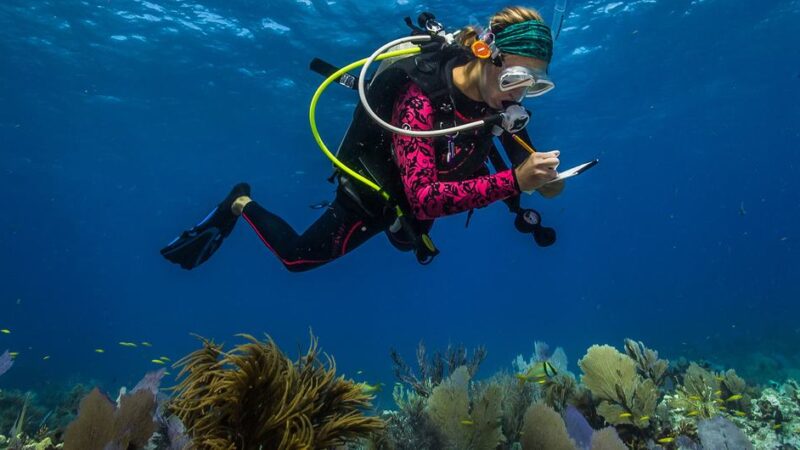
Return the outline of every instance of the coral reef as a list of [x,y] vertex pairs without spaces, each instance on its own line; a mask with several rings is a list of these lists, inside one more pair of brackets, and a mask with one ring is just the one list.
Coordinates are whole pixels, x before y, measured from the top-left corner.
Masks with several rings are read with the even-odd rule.
[[198,449],[255,449],[259,448],[282,449],[324,449],[364,437],[383,428],[384,424],[380,419],[363,415],[362,410],[370,407],[371,396],[364,392],[364,386],[337,376],[333,359],[327,355],[327,364],[321,361],[315,336],[311,335],[311,344],[306,354],[293,363],[270,338],[263,342],[248,335],[242,335],[248,342],[224,353],[222,347],[204,338],[202,348],[182,359],[178,364],[182,367],[179,377],[180,381],[170,408],[185,425]]
[[[77,449],[86,450],[242,450],[250,448],[344,450],[621,450],[627,448],[638,450],[800,449],[800,385],[792,379],[759,388],[748,383],[732,369],[681,358],[671,364],[639,341],[625,339],[624,352],[607,345],[593,345],[579,361],[579,378],[566,371],[566,355],[537,341],[532,358],[517,357],[510,368],[478,381],[475,374],[486,353],[482,347],[470,357],[464,347],[451,347],[429,359],[423,345],[417,351],[419,369],[414,373],[393,350],[392,359],[399,380],[392,393],[397,410],[382,411],[379,416],[366,416],[375,387],[336,376],[334,360],[321,358],[313,334],[309,350],[294,362],[271,340],[261,341],[243,334],[247,342],[228,351],[209,340],[177,364],[182,369],[171,397],[159,389],[164,369],[149,373],[129,392],[122,388],[116,402],[98,390],[79,385],[43,396],[41,392],[0,391],[0,430],[10,433],[0,437],[0,449],[27,450]],[[550,357],[559,359],[559,373],[541,369],[551,363]]]
[[734,416],[729,419],[743,430],[757,448],[793,448],[800,449],[800,394],[798,394],[800,387],[796,381],[791,379],[781,385],[765,388],[758,397],[752,400],[750,413],[744,417]]

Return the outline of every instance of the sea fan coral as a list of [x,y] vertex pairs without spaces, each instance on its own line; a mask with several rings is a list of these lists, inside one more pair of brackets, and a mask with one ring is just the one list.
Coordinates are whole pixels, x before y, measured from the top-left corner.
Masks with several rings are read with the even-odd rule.
[[81,401],[78,416],[67,428],[64,438],[64,450],[87,450],[126,449],[130,448],[139,449],[144,447],[157,428],[152,418],[155,411],[155,399],[151,392],[143,390],[121,397],[119,407],[115,407],[114,403],[96,388]]
[[597,411],[608,422],[615,425],[628,424],[640,429],[647,428],[654,413],[658,399],[658,390],[652,379],[643,379],[637,372],[637,367],[635,361],[626,355],[607,345],[595,345],[590,347],[583,359],[578,362],[584,373],[581,378],[583,382],[600,402]]
[[603,429],[595,431],[591,440],[591,450],[627,450],[628,448],[619,437],[616,431],[613,427],[608,427]]
[[550,407],[544,404],[535,404],[530,406],[526,413],[521,443],[523,450],[574,450],[577,446],[568,433],[564,422],[560,415]]
[[469,374],[467,366],[461,366],[455,370],[451,376],[436,387],[428,400],[426,411],[446,442],[443,448],[455,450],[493,450],[505,440],[502,431],[502,413],[501,409],[502,393],[498,385],[490,384],[475,395],[476,399],[470,409]]
[[723,449],[752,450],[753,446],[744,434],[733,424],[724,418],[718,416],[708,420],[699,421],[698,426],[698,433],[704,449]]
[[377,418],[364,416],[362,410],[370,407],[371,396],[365,393],[362,386],[341,376],[337,377],[334,360],[326,354],[327,364],[320,361],[316,339],[312,334],[310,347],[305,355],[293,363],[269,337],[264,343],[248,335],[240,335],[249,341],[225,353],[221,346],[202,338],[203,347],[179,361],[178,365],[183,367],[178,377],[180,381],[171,408],[186,426],[199,450],[239,450],[265,448],[281,450],[328,448],[361,438],[383,428],[384,422]]

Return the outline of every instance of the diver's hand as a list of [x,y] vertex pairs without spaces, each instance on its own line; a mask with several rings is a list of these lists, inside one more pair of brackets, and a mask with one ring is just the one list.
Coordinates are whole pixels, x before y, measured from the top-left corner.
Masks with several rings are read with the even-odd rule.
[[560,194],[563,190],[565,185],[564,180],[561,180],[552,182],[546,184],[537,189],[537,192],[546,198],[553,198]]
[[557,150],[549,152],[537,152],[530,155],[524,162],[514,169],[517,180],[521,191],[525,192],[535,190],[540,188],[547,182],[556,178],[558,176],[556,169],[559,164],[558,157],[561,153]]

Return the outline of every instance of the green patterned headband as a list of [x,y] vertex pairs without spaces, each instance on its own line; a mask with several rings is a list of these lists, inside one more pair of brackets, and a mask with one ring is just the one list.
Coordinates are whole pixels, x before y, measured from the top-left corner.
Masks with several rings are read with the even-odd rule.
[[501,52],[539,59],[543,60],[549,63],[551,61],[553,48],[553,42],[550,28],[543,23],[537,20],[529,20],[523,22],[512,24],[495,33],[495,45]]

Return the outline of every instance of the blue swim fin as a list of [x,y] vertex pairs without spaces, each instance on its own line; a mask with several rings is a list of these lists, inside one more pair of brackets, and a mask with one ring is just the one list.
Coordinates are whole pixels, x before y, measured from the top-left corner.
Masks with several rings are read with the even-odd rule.
[[209,259],[221,245],[223,240],[231,233],[238,219],[231,211],[231,206],[237,197],[250,195],[250,186],[246,183],[240,183],[235,186],[224,200],[220,203],[201,221],[190,229],[184,231],[166,246],[159,251],[167,260],[180,265],[184,269],[193,269]]

